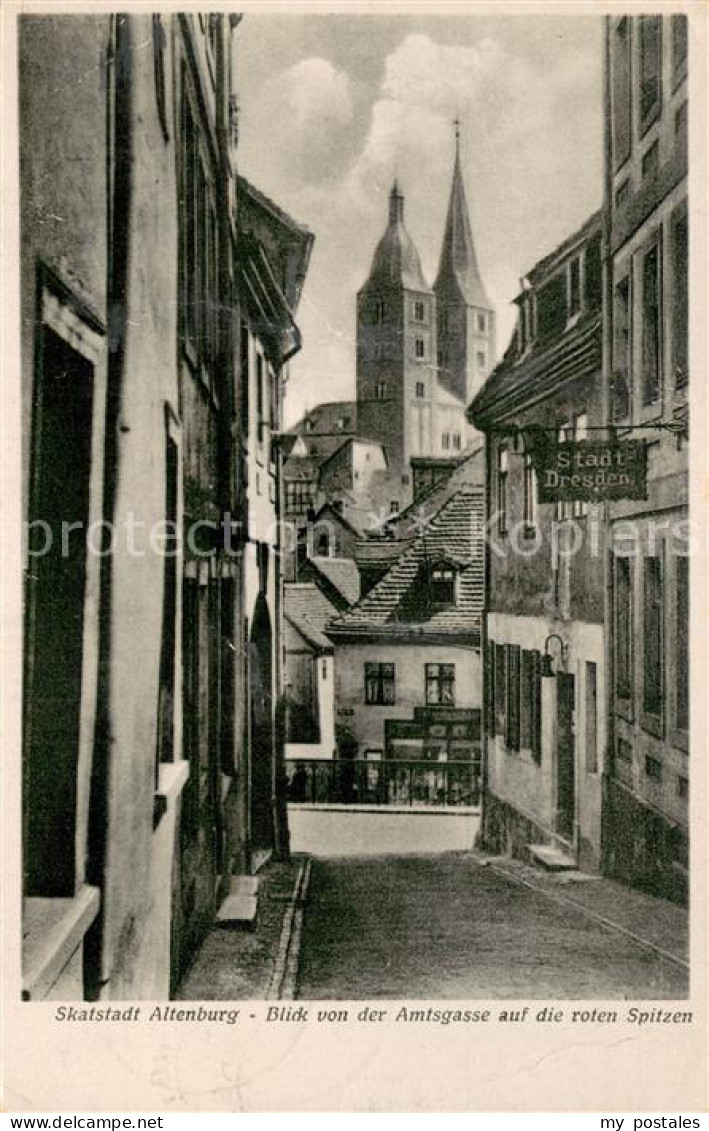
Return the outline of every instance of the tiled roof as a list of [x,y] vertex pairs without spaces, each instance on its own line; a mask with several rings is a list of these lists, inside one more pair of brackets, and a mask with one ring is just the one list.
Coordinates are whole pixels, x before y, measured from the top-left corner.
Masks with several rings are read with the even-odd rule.
[[367,526],[366,517],[359,508],[354,505],[348,505],[348,499],[342,499],[342,511],[329,501],[325,501],[316,513],[313,519],[314,526],[327,515],[331,518],[334,523],[341,525],[357,536],[361,536]]
[[484,486],[484,450],[482,444],[478,441],[468,447],[459,460],[458,465],[447,479],[442,479],[410,505],[387,525],[395,540],[408,539],[417,532],[423,519],[429,518],[439,511],[447,499],[464,486]]
[[550,267],[560,260],[574,247],[588,238],[601,228],[602,212],[598,210],[592,214],[584,224],[561,242],[554,250],[546,255],[536,263],[526,276],[531,282],[535,283],[549,272]]
[[[315,406],[304,414],[302,418],[287,431],[290,433],[315,436],[322,435],[332,435],[345,436],[354,434],[356,430],[356,418],[357,406],[355,401],[338,401],[334,402],[325,402]],[[343,420],[343,428],[338,428],[338,420]],[[308,423],[312,426],[306,429]]]
[[[484,490],[477,486],[463,486],[448,499],[412,545],[373,588],[351,609],[333,620],[327,628],[332,637],[370,634],[393,636],[430,635],[456,636],[477,634],[480,629],[484,595]],[[418,619],[410,613],[418,607],[412,597],[417,591],[427,567],[437,561],[448,561],[459,569],[455,606],[427,608],[425,617]]]
[[332,642],[325,634],[324,629],[337,611],[320,589],[314,583],[286,583],[284,587],[284,612],[286,617],[308,642],[321,651],[331,651],[333,647]]
[[271,213],[280,221],[291,229],[307,239],[313,239],[311,231],[304,225],[297,221],[262,191],[255,186],[243,176],[239,174],[237,178],[238,187],[241,192],[250,195],[254,201]]
[[360,578],[358,569],[354,561],[348,558],[320,557],[312,557],[307,560],[309,566],[322,574],[350,605],[354,604],[359,599],[360,591]]
[[600,366],[601,360],[601,315],[594,311],[548,344],[540,345],[530,354],[520,358],[510,351],[490,375],[468,409],[468,417],[474,424],[484,424],[516,408],[533,393],[536,398],[549,393],[566,381]]
[[318,465],[316,461],[309,457],[294,456],[292,455],[284,462],[283,475],[284,481],[309,481],[316,482],[318,473]]

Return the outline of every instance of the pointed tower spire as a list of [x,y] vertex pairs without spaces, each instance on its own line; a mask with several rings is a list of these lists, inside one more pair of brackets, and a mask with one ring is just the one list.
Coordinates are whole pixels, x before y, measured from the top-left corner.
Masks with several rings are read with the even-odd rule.
[[433,288],[437,291],[443,285],[452,281],[456,283],[465,302],[469,305],[487,309],[491,309],[479,269],[473,239],[460,160],[460,119],[454,119],[455,139],[455,156],[452,182],[445,229],[437,278]]
[[390,224],[403,223],[404,203],[404,197],[400,190],[397,177],[395,179],[390,193],[389,210],[389,220]]

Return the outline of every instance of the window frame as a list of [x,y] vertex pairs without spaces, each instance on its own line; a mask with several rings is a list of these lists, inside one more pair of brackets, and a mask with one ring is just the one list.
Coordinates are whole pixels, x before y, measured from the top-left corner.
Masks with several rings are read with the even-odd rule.
[[[635,583],[633,565],[635,560],[632,556],[615,553],[613,557],[613,694],[616,713],[632,723],[634,714],[635,682]],[[626,620],[625,643],[626,654],[623,663],[623,673],[625,677],[621,685],[619,678],[621,667],[619,660],[619,650],[621,638],[619,627],[621,613]],[[627,568],[627,591],[620,593],[620,575]]]
[[599,730],[598,707],[598,664],[594,661],[585,660],[584,669],[584,722],[585,754],[585,772],[590,775],[597,775],[599,771],[599,748],[598,744]]
[[[666,697],[666,680],[667,668],[665,650],[667,639],[665,620],[666,604],[666,573],[663,555],[659,552],[654,554],[645,554],[642,559],[642,607],[641,630],[642,664],[641,693],[641,722],[644,729],[657,737],[663,737],[667,706]],[[658,701],[655,707],[648,702],[648,653],[651,647],[656,652],[657,670],[655,676]],[[648,596],[649,569],[650,563],[654,563],[652,569],[656,573],[654,614],[652,623],[656,630],[651,641],[648,635],[650,615]]]
[[507,648],[507,669],[506,692],[507,701],[506,710],[507,721],[506,736],[506,747],[508,751],[519,752],[520,748],[521,697],[521,649],[519,645],[509,644]]
[[[613,163],[615,173],[624,165],[631,155],[633,131],[632,67],[633,45],[633,21],[629,15],[623,15],[612,24],[611,63],[611,94],[612,116],[611,124]],[[621,51],[624,63],[622,72],[618,66]],[[618,42],[621,33],[624,37],[621,49]]]
[[[641,415],[642,419],[651,419],[661,415],[663,402],[664,361],[663,356],[664,335],[663,330],[663,275],[662,228],[658,228],[652,234],[639,253],[641,278],[640,283],[640,373],[639,390]],[[656,314],[654,327],[655,381],[652,387],[656,394],[652,400],[647,400],[649,331],[647,316],[646,286],[648,282],[647,261],[653,253],[656,258],[654,279],[656,302],[654,307]]]
[[496,492],[497,522],[498,534],[505,536],[508,532],[508,496],[509,474],[509,450],[507,444],[500,444],[497,451]]
[[[652,14],[638,16],[637,56],[636,54],[637,74],[638,134],[639,139],[643,137],[660,115],[663,95],[663,20],[661,15]],[[645,94],[643,86],[652,80],[643,76],[644,63],[649,56],[645,48],[644,37],[652,25],[657,29],[657,66],[656,79],[657,87],[654,97],[644,110],[643,104]]]
[[[670,248],[669,258],[670,275],[671,307],[669,323],[671,339],[672,373],[672,387],[675,395],[683,399],[687,399],[690,380],[689,325],[690,278],[689,273],[689,252],[690,246],[688,206],[686,199],[671,212],[669,224]],[[677,360],[677,349],[678,338],[683,339],[685,369],[682,379],[680,381]],[[685,229],[684,255],[678,255],[677,229],[681,227]],[[677,269],[678,261],[685,266],[680,275]],[[682,299],[683,303],[678,302],[678,290]],[[678,288],[678,279],[682,280]]]
[[[457,587],[457,571],[450,563],[444,562],[433,563],[430,570],[429,583],[430,604],[449,607],[456,605]],[[442,590],[445,585],[445,596],[434,597],[435,588]],[[436,578],[437,573],[447,576]]]
[[[668,699],[669,717],[671,726],[670,737],[673,745],[687,752],[689,748],[689,727],[691,702],[690,671],[691,658],[690,654],[691,574],[689,555],[675,554],[670,556],[668,564],[671,568],[671,575],[668,579],[667,594],[667,610],[671,620],[668,626],[669,647],[672,663],[667,665],[667,673],[670,683]],[[684,692],[686,699],[686,714],[681,718],[679,709],[680,690],[678,678],[681,674],[684,678]],[[683,617],[680,601],[680,568],[686,570],[685,587],[685,608]],[[682,632],[685,639],[682,644]]]
[[536,535],[538,514],[538,487],[537,474],[531,451],[525,451],[524,455],[523,488],[523,533],[527,536]]
[[[670,15],[671,57],[672,87],[673,93],[687,76],[688,72],[689,47],[688,38],[688,19],[684,12]],[[684,26],[684,54],[678,59],[676,53],[677,38],[676,31],[680,26]]]
[[[456,663],[444,662],[426,663],[424,664],[425,700],[426,706],[435,706],[454,707],[456,703]],[[450,698],[444,700],[444,688],[448,690]]]
[[396,666],[394,662],[366,661],[364,666],[365,702],[366,706],[394,706],[396,702]]
[[[632,263],[629,263],[625,271],[615,280],[613,288],[613,330],[611,380],[612,386],[611,405],[612,419],[614,423],[632,422],[634,414],[634,359],[633,336],[634,321],[633,308],[633,297],[634,291],[633,282]],[[618,411],[618,391],[616,387],[616,374],[619,370],[619,361],[622,356],[625,368],[622,375],[626,384],[626,398],[627,410],[624,414]],[[625,320],[623,327],[618,316],[620,308],[619,303],[623,294]]]

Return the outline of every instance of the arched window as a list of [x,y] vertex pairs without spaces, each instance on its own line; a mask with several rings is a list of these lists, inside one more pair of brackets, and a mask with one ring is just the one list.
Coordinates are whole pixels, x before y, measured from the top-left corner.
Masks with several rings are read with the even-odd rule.
[[330,539],[328,531],[325,530],[320,532],[317,539],[317,543],[316,552],[318,556],[330,556]]

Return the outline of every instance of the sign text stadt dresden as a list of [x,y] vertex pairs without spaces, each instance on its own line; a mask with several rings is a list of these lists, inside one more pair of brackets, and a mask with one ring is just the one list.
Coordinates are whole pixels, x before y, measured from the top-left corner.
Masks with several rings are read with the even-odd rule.
[[545,503],[564,501],[596,501],[626,499],[643,499],[647,498],[646,449],[644,441],[603,442],[597,441],[563,442],[538,453],[535,461],[538,480],[538,502]]

